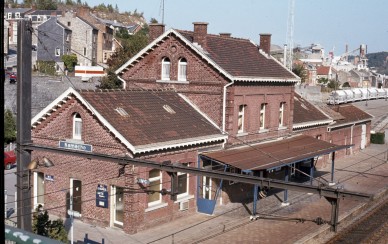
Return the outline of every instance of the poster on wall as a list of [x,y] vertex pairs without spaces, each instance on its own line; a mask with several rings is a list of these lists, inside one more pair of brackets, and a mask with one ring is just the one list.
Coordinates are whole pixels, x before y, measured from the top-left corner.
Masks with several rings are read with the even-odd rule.
[[108,208],[108,192],[107,187],[106,185],[98,184],[96,191],[96,206],[99,207],[104,208]]

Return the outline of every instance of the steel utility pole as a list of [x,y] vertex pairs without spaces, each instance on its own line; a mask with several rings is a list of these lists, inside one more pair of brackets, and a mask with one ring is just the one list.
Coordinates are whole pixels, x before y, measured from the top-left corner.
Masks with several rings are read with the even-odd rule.
[[17,212],[17,227],[26,231],[32,231],[31,210],[31,191],[30,172],[26,169],[31,160],[31,151],[23,149],[22,145],[27,145],[32,143],[31,138],[31,72],[32,42],[32,25],[30,20],[19,20],[18,23],[17,68],[18,66],[17,75],[18,76],[17,83],[17,156],[18,160],[17,167],[17,197],[18,201]]

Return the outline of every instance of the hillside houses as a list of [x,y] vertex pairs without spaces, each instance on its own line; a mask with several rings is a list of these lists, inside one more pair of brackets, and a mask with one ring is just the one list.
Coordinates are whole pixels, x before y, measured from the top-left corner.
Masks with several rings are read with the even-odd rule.
[[[350,105],[338,107],[319,107],[310,103],[295,92],[295,85],[301,80],[270,55],[271,34],[258,34],[259,44],[247,39],[236,38],[227,33],[211,34],[207,32],[208,22],[194,22],[192,30],[165,29],[163,24],[151,24],[148,45],[119,68],[116,73],[123,82],[121,90],[76,90],[69,88],[32,119],[32,138],[35,144],[126,157],[130,159],[149,160],[165,165],[175,165],[293,181],[302,177],[301,171],[314,178],[314,172],[329,163],[334,164],[336,158],[345,156],[368,145],[369,141],[371,116],[356,109]],[[32,156],[38,158],[49,157],[57,167],[41,168],[34,171],[34,206],[42,203],[47,210],[55,206],[65,206],[50,211],[62,217],[66,216],[67,199],[75,197],[74,209],[82,214],[80,220],[100,226],[121,228],[127,233],[135,233],[197,212],[212,214],[215,208],[229,202],[257,201],[253,196],[262,189],[255,186],[203,176],[196,177],[180,172],[175,175],[157,168],[131,165],[124,167],[116,163],[85,158],[79,156],[35,151]],[[96,189],[107,193],[108,201],[86,201],[96,196]],[[69,189],[59,194],[37,198],[40,193],[55,189]],[[177,192],[171,194],[172,181],[177,182]],[[46,175],[50,175],[56,181],[43,183]],[[288,201],[286,191],[282,202],[287,205]]]

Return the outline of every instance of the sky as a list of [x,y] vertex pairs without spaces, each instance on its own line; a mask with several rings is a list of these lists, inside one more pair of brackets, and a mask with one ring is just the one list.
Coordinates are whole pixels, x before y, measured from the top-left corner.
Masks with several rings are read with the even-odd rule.
[[[388,51],[388,0],[295,0],[293,46],[307,47],[313,44],[320,44],[325,48],[325,52],[333,51],[336,56],[344,54],[346,43],[349,51],[359,48],[361,44],[366,44],[368,53]],[[290,0],[168,0],[164,0],[164,21],[167,30],[171,28],[185,30],[193,30],[192,22],[208,22],[208,33],[217,34],[224,32],[231,33],[233,37],[246,38],[258,43],[260,33],[272,33],[272,43],[283,47],[288,37],[287,31]],[[118,6],[120,12],[131,11],[143,12],[148,23],[152,17],[162,22],[162,0],[119,0],[121,1],[85,0],[90,7],[103,3]]]

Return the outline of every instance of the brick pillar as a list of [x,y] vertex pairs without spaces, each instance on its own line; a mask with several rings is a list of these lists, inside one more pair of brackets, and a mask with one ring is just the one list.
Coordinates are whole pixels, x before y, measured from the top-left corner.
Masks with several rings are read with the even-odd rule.
[[208,23],[204,22],[193,22],[194,27],[194,31],[193,42],[195,42],[202,46],[203,47],[207,46],[206,45],[207,27]]
[[154,23],[149,25],[149,43],[156,39],[157,38],[165,32],[165,25],[163,24],[158,23]]
[[263,33],[264,34],[260,34],[260,49],[262,49],[265,53],[270,54],[271,40],[271,34]]
[[124,197],[124,217],[123,228],[125,233],[132,234],[137,233],[139,226],[143,224],[143,217],[141,211],[139,198],[139,194],[131,193],[130,189],[138,188],[138,185],[136,183],[137,173],[136,175],[137,168],[134,168],[134,173],[132,166],[128,165],[125,169],[125,175],[124,173],[125,181],[125,188]]

